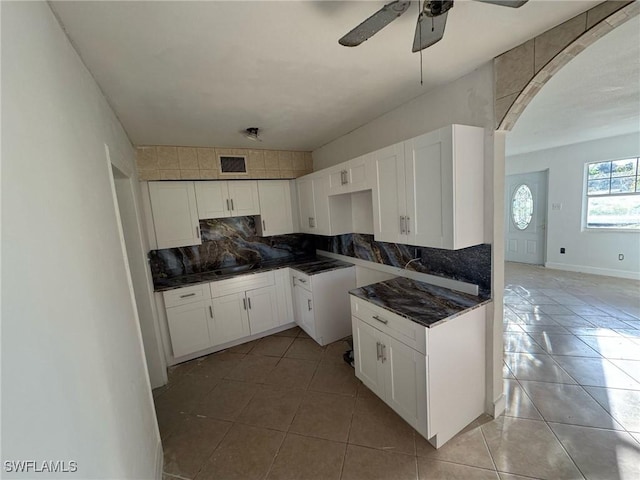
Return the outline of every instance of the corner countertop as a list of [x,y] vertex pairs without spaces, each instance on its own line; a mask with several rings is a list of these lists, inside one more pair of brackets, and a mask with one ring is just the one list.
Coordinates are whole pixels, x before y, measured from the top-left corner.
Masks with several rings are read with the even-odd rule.
[[490,298],[482,296],[476,296],[436,286],[402,277],[398,277],[390,280],[358,288],[349,292],[351,295],[365,300],[428,328],[490,302]]
[[284,268],[292,268],[302,273],[309,275],[314,275],[338,269],[353,267],[353,264],[330,258],[319,256],[311,259],[264,262],[252,269],[226,274],[215,273],[216,271],[196,273],[164,279],[156,279],[154,282],[154,292],[161,292],[202,283],[224,280],[243,275],[249,275]]

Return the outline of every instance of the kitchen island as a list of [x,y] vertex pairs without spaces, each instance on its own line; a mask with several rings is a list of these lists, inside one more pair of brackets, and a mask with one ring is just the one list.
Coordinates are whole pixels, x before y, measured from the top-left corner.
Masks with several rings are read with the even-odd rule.
[[485,411],[485,309],[491,298],[475,296],[405,278],[396,278],[350,291],[356,376],[370,389],[437,448],[441,446]]

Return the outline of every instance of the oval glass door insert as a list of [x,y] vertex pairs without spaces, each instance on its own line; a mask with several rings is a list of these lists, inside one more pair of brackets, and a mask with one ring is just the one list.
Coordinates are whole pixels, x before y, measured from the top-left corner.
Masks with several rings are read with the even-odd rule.
[[532,192],[528,186],[524,184],[520,184],[516,189],[513,195],[512,202],[512,219],[516,227],[520,230],[525,230],[530,224],[532,219],[534,204]]

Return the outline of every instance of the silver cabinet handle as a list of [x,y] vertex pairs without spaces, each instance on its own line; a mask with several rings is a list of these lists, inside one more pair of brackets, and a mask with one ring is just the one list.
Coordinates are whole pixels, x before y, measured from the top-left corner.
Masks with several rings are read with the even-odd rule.
[[262,220],[263,230],[264,231],[266,231],[266,223],[264,219]]
[[244,310],[247,310],[247,305],[246,300],[247,299],[243,298],[243,304]]
[[292,286],[295,287],[295,282],[297,277],[293,276],[292,279]]
[[386,360],[386,355],[385,353],[386,345],[382,344],[381,345],[381,361],[383,364]]
[[311,301],[312,300],[308,299],[308,311],[311,311],[312,310]]
[[306,285],[307,281],[307,280],[300,278],[297,280],[301,282],[301,283],[305,283]]
[[402,234],[406,233],[404,231],[404,216],[400,216],[400,233]]
[[231,211],[230,210],[230,208],[229,199],[226,199],[226,202],[227,210]]
[[196,226],[196,237],[199,238],[200,238],[200,231],[199,226]]
[[209,308],[210,317],[213,318],[212,306],[207,307]]
[[196,293],[190,293],[188,294],[180,295],[180,298],[184,298],[191,297],[196,295]]
[[375,314],[372,318],[380,322],[381,323],[386,324],[384,325],[388,324],[388,320],[383,319],[376,315]]
[[249,309],[251,309],[252,308],[251,303],[250,297],[248,297],[247,300]]
[[231,209],[233,212],[234,208],[234,203],[232,198],[231,200]]
[[377,360],[380,360],[382,357],[381,349],[381,345],[380,342],[377,342],[376,345],[376,352]]
[[410,232],[410,217],[406,216],[408,217],[405,217],[405,229],[407,234],[411,233]]

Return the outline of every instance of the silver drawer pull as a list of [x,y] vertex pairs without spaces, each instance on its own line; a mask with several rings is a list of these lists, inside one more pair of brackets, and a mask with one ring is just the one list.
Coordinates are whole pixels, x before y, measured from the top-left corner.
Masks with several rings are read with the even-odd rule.
[[196,293],[188,293],[190,294],[180,295],[180,298],[184,298],[191,297],[196,295]]
[[213,315],[212,306],[207,307],[209,308],[210,317],[213,318],[214,318]]
[[387,323],[388,325],[388,320],[383,319],[379,317],[376,315],[375,314],[372,318],[386,325]]
[[311,303],[312,303],[310,299],[308,299],[308,311],[311,311],[312,310],[312,306]]
[[266,223],[264,219],[262,220],[263,230],[264,231],[266,231]]
[[307,280],[301,278],[297,279],[302,283],[307,283]]
[[199,240],[200,236],[200,229],[198,225],[196,228],[196,236]]
[[247,310],[247,307],[246,300],[247,299],[243,298],[243,304],[244,310]]
[[251,302],[250,298],[247,298],[248,304],[249,309],[250,309],[252,308],[251,303]]

